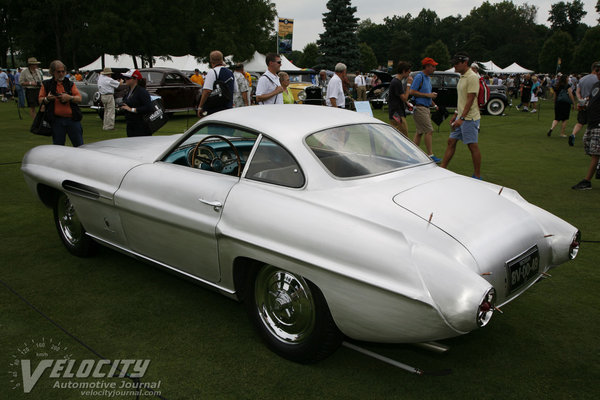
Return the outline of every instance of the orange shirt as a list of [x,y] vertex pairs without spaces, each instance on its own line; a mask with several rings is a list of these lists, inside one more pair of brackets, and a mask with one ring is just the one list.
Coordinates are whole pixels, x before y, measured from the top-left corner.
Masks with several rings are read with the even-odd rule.
[[195,74],[193,75],[192,75],[190,79],[195,83],[199,84],[199,85],[203,86],[204,82],[204,80],[202,74],[197,75]]
[[[70,118],[72,116],[72,112],[71,107],[69,102],[65,103],[61,103],[59,99],[54,99],[54,115],[60,117]],[[80,92],[78,91],[77,86],[73,83],[71,90],[71,96],[80,96]],[[62,82],[57,82],[57,86],[56,91],[58,95],[65,92]],[[46,97],[47,95],[46,91],[44,86],[42,85],[39,93],[39,97]]]

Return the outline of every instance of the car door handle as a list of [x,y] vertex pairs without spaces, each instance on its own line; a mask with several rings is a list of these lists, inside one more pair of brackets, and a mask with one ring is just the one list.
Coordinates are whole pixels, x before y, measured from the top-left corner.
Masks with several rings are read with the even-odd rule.
[[210,201],[200,198],[198,200],[203,203],[209,205],[213,207],[215,211],[219,212],[223,205],[221,202],[217,201]]

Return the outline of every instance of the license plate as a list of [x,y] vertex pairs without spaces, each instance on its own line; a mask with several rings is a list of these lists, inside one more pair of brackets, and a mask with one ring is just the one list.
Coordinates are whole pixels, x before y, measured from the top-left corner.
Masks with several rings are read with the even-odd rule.
[[508,294],[515,292],[533,277],[537,275],[539,271],[539,266],[540,262],[539,257],[539,251],[536,245],[523,254],[510,261],[507,262],[508,284]]

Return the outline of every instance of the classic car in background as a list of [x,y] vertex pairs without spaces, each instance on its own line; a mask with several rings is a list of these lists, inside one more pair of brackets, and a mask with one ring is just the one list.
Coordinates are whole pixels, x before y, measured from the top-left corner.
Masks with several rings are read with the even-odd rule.
[[[160,96],[166,113],[195,110],[200,100],[202,87],[192,81],[180,70],[169,68],[142,68],[139,71],[146,80],[146,89],[151,95]],[[125,90],[117,90],[115,93],[115,102],[118,108],[121,103]],[[95,102],[95,106],[102,117],[103,114],[103,107],[98,94]]]
[[[97,84],[100,71],[90,71],[85,74],[84,80],[80,81],[74,81],[82,97],[82,100],[80,104],[81,107],[93,107],[99,100],[98,86]],[[121,78],[121,73],[127,72],[127,68],[115,68],[114,67],[112,77],[118,80]]]
[[314,362],[336,351],[344,336],[359,340],[394,343],[431,341],[465,334],[488,324],[496,307],[512,301],[539,280],[548,270],[575,257],[579,247],[579,230],[561,219],[525,201],[516,191],[456,174],[437,166],[428,156],[391,126],[361,113],[310,105],[277,105],[266,107],[245,107],[216,113],[200,120],[183,135],[113,139],[74,147],[45,145],[34,148],[24,156],[22,167],[26,182],[43,203],[54,210],[54,220],[61,240],[71,253],[85,257],[99,243],[176,272],[246,303],[248,315],[268,347],[279,355],[298,362]]
[[[452,72],[435,71],[433,76],[430,77],[432,85],[433,91],[439,94],[435,101],[436,104],[448,108],[456,108],[457,104],[457,94],[456,87],[460,78],[460,74]],[[481,111],[494,116],[502,115],[506,107],[511,104],[506,92],[506,87],[503,85],[489,85],[490,93],[490,98]],[[368,98],[373,108],[380,109],[385,105],[387,105],[389,93],[389,81],[387,81],[369,91]],[[420,71],[414,71],[411,75],[416,75]],[[412,88],[416,90],[419,88]]]
[[305,89],[316,84],[316,72],[311,69],[305,69],[298,71],[283,71],[289,74],[290,80],[289,88],[293,95],[295,102],[302,103],[306,98],[306,94]]

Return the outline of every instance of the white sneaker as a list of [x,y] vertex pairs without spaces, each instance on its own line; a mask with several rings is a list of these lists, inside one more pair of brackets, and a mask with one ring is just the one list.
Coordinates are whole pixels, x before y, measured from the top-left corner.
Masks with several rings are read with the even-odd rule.
[[536,113],[537,111],[538,110],[534,109],[529,112],[533,113]]

